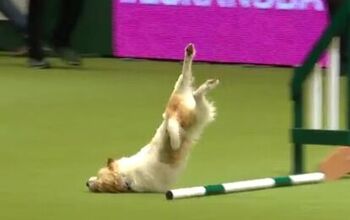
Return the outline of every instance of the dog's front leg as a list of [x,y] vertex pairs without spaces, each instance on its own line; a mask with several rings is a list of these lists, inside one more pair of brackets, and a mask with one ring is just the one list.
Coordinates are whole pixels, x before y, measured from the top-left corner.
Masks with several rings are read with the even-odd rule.
[[213,89],[219,84],[219,80],[217,79],[209,79],[201,85],[195,90],[193,94],[195,98],[200,98],[205,96],[207,92],[208,92]]

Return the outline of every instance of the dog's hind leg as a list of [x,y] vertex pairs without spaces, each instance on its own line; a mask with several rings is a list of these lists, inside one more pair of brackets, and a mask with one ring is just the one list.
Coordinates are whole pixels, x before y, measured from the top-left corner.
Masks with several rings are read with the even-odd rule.
[[179,77],[176,83],[175,87],[174,92],[184,92],[192,88],[192,83],[193,79],[192,74],[192,64],[193,58],[195,54],[195,48],[193,44],[188,44],[186,48],[185,49],[185,54],[182,69],[182,73]]
[[193,97],[192,81],[192,61],[195,54],[195,49],[193,44],[189,44],[185,49],[185,55],[182,69],[182,73],[177,81],[172,95],[169,101],[166,112],[165,117],[167,121],[167,130],[170,140],[171,147],[173,150],[177,150],[181,147],[182,139],[181,134],[184,124],[188,124],[191,118],[189,113],[191,109],[195,108],[195,101]]
[[181,138],[180,134],[181,130],[181,127],[177,119],[173,117],[172,117],[167,120],[167,129],[170,140],[170,144],[172,149],[174,150],[178,150],[180,148],[181,144]]

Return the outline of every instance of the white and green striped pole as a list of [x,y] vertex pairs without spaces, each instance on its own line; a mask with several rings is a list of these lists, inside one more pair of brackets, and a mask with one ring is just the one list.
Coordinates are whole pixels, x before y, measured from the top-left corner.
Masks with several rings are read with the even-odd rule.
[[287,186],[299,185],[304,184],[317,183],[321,182],[325,180],[325,174],[320,172],[312,173],[286,176],[271,178],[266,178],[233,182],[214,185],[201,186],[185,188],[170,190],[166,192],[166,199],[170,200],[184,198],[205,196],[221,194],[240,192],[247,191],[263,189],[278,187]]

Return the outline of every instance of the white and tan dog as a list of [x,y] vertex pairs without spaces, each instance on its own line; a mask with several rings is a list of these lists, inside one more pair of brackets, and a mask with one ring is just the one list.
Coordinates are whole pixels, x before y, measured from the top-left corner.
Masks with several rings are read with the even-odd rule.
[[176,83],[163,115],[163,121],[157,130],[152,140],[135,155],[128,157],[124,157],[118,160],[108,159],[107,166],[99,170],[97,177],[91,177],[86,184],[91,192],[108,192],[112,193],[123,192],[163,192],[169,189],[171,185],[175,183],[180,173],[184,169],[191,149],[191,145],[198,139],[204,128],[208,123],[214,120],[215,114],[215,108],[211,102],[207,101],[205,94],[218,85],[219,80],[208,80],[194,91],[192,85],[193,80],[191,67],[193,58],[195,54],[195,49],[193,44],[189,44],[185,49],[185,55],[183,65],[182,73]]

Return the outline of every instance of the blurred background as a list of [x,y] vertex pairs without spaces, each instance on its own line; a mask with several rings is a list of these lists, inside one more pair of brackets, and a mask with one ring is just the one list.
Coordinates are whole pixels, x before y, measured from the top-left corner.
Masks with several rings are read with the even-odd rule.
[[[72,38],[72,42],[75,48],[77,48],[80,52],[88,55],[101,56],[111,56],[112,54],[112,1],[110,0],[97,1],[93,0],[85,0],[83,11]],[[0,15],[0,49],[6,51],[12,51],[23,45],[25,43],[22,36],[16,31],[16,28],[11,25],[7,20],[5,16]],[[45,39],[49,39],[51,37],[49,33],[53,27],[57,19],[57,17],[60,0],[54,0],[46,2],[44,12],[45,14],[43,23],[45,27]],[[24,14],[28,14],[28,0],[12,0]]]
[[[328,7],[325,1],[321,0],[307,1],[303,0],[281,1],[237,1],[231,0],[207,1],[142,1],[106,0],[102,1],[86,0],[83,11],[72,38],[72,45],[84,55],[126,57],[160,59],[181,59],[181,49],[189,42],[193,42],[202,53],[198,55],[197,60],[213,62],[260,64],[294,66],[299,65],[315,41],[320,35],[328,22]],[[23,43],[23,39],[3,16],[0,22],[0,49],[8,51],[16,49]],[[50,39],[50,32],[57,18],[59,0],[51,0],[46,3],[44,20],[45,32],[45,39]],[[13,0],[22,12],[26,13],[27,0]]]

